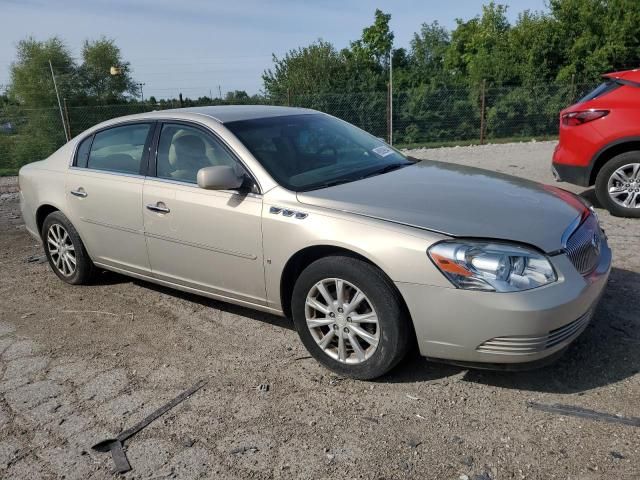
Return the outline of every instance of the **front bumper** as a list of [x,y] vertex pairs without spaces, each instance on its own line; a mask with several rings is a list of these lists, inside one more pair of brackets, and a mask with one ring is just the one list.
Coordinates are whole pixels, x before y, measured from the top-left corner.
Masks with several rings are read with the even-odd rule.
[[484,364],[486,368],[491,368],[491,364],[536,364],[549,357],[558,355],[583,332],[588,324],[606,285],[611,267],[611,251],[605,240],[602,245],[600,258],[596,269],[586,277],[581,276],[564,253],[550,258],[558,275],[558,281],[553,284],[523,292],[505,293],[484,292],[404,283],[395,283],[410,310],[421,354],[427,357],[449,361]]

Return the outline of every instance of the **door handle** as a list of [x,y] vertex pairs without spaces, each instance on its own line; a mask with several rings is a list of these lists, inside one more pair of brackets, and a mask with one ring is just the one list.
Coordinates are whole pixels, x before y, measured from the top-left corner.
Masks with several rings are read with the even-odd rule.
[[160,213],[169,213],[170,211],[163,202],[158,202],[154,205],[155,204],[147,204],[146,207],[149,210]]
[[70,193],[75,196],[77,197],[84,198],[88,195],[84,189],[85,188],[80,187],[76,190],[71,190]]

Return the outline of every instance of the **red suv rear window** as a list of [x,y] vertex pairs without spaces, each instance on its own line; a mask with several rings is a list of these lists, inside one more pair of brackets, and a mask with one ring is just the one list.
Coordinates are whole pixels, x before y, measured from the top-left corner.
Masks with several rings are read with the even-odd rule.
[[588,94],[576,102],[580,103],[592,100],[603,96],[615,90],[622,85],[613,80],[608,80],[601,84]]

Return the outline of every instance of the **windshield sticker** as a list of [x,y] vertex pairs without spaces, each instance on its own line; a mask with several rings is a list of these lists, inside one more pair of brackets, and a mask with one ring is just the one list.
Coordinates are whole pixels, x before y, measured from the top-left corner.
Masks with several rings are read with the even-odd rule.
[[394,153],[394,151],[390,148],[386,146],[381,146],[374,148],[372,151],[381,157],[385,157]]

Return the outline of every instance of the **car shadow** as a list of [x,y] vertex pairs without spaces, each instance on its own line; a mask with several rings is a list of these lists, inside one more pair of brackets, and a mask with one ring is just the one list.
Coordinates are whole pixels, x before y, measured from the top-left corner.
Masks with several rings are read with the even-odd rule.
[[640,316],[636,312],[640,312],[640,274],[625,269],[613,268],[608,286],[591,323],[580,337],[572,344],[558,361],[542,369],[519,372],[508,372],[466,369],[417,359],[411,359],[380,380],[389,383],[430,381],[465,371],[462,381],[471,382],[504,388],[547,393],[578,393],[601,387],[621,381],[640,372]]
[[590,188],[588,189],[583,191],[578,195],[585,199],[589,201],[595,208],[602,209],[604,208],[599,201],[596,195],[595,190],[594,188]]
[[[558,361],[541,369],[518,372],[494,371],[465,368],[426,360],[413,351],[398,367],[376,381],[383,383],[399,383],[428,382],[447,379],[464,371],[462,381],[471,382],[505,388],[548,393],[579,393],[618,382],[640,372],[640,316],[636,312],[640,312],[640,273],[613,267],[609,283],[592,321],[582,335],[572,344]],[[289,319],[162,286],[110,272],[104,272],[95,283],[108,285],[132,281],[138,285],[166,295],[196,303],[203,306],[252,319],[260,322],[289,330],[296,330]]]
[[289,319],[268,313],[255,310],[250,308],[244,307],[198,295],[185,292],[146,281],[109,271],[102,271],[98,276],[94,282],[95,285],[112,285],[131,282],[141,287],[153,290],[159,293],[198,304],[213,309],[232,314],[249,318],[260,322],[290,330],[295,330],[293,324]]

